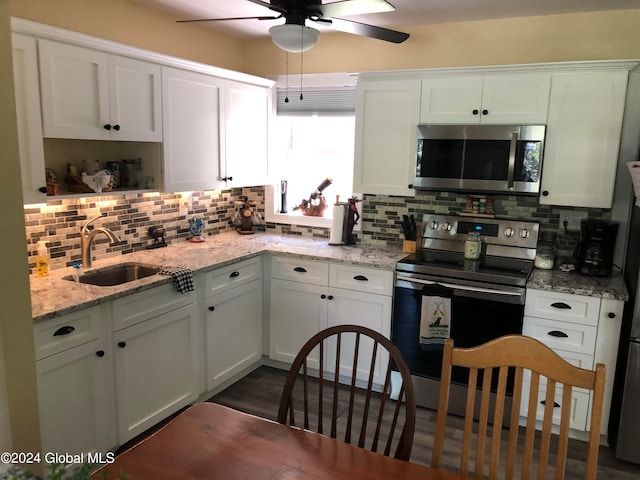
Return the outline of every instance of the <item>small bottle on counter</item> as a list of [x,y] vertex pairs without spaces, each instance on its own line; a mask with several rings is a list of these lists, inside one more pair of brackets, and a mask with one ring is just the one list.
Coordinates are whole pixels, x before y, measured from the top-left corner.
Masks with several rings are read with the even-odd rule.
[[482,247],[482,241],[478,232],[469,232],[468,236],[465,242],[464,249],[464,258],[470,260],[476,260],[480,258]]
[[49,276],[49,259],[48,250],[46,245],[46,241],[39,241],[37,249],[36,266],[36,272],[38,276]]

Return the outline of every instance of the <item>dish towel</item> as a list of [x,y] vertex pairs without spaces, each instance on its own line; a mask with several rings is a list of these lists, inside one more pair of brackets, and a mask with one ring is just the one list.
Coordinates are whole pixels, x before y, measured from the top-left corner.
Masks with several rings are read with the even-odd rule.
[[453,294],[453,290],[438,284],[434,284],[423,287],[422,292],[422,298],[420,328],[420,346],[443,345],[446,339],[450,337],[451,324],[452,320],[451,315],[451,299]]
[[194,290],[194,279],[193,272],[189,269],[181,267],[166,267],[158,273],[166,275],[171,275],[176,286],[178,292],[183,293],[189,292]]

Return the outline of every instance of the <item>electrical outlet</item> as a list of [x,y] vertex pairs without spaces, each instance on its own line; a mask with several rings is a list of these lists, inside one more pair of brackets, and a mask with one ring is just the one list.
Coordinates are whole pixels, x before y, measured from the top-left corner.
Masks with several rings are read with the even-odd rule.
[[561,210],[560,213],[560,229],[564,229],[563,221],[567,221],[567,225],[566,230],[569,231],[576,232],[580,231],[581,227],[581,220],[587,218],[588,214],[587,212],[572,210]]

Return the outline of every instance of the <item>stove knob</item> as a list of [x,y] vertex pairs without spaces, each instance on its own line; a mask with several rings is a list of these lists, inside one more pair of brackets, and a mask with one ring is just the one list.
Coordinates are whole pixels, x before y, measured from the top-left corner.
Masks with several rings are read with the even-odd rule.
[[438,222],[436,221],[433,221],[429,222],[429,228],[433,230],[436,230],[438,227]]
[[529,233],[528,229],[525,228],[520,230],[520,237],[524,239],[529,237]]
[[452,227],[452,225],[448,222],[444,222],[440,227],[440,229],[446,231],[450,231]]
[[513,228],[511,227],[506,227],[503,232],[506,237],[512,237],[514,234],[515,233]]

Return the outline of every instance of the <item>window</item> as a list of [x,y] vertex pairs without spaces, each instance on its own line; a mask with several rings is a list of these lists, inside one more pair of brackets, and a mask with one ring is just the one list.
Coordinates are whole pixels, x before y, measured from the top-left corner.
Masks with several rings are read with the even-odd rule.
[[[352,196],[355,125],[355,88],[305,90],[302,103],[297,92],[289,89],[289,102],[284,103],[285,89],[278,90],[278,112],[272,129],[270,141],[273,146],[271,153],[272,179],[276,180],[275,184],[267,187],[266,192],[265,212],[266,220],[279,223],[330,227],[332,207],[338,194],[342,203]],[[294,208],[310,198],[313,191],[328,177],[333,182],[324,190],[323,194],[328,205],[323,217],[306,216]],[[282,213],[281,181],[286,181],[287,191],[286,200],[287,214]]]

